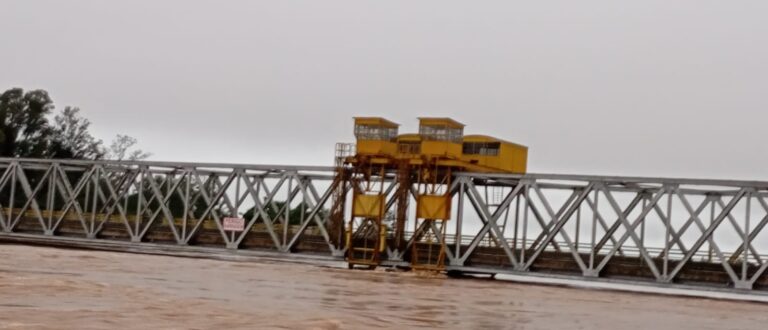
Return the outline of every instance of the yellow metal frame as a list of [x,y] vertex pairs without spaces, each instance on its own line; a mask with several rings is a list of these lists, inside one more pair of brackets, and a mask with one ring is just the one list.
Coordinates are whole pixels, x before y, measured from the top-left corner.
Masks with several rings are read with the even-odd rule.
[[[451,171],[465,171],[495,173],[525,173],[527,169],[527,147],[485,135],[463,135],[464,125],[450,118],[419,117],[419,134],[402,134],[394,136],[398,124],[379,117],[355,117],[355,124],[368,127],[356,127],[357,147],[356,155],[345,159],[346,163],[362,173],[370,166],[376,166],[382,170],[379,177],[383,178],[385,171],[397,170],[398,178],[404,177],[410,188],[411,180],[421,186],[416,202],[415,235],[424,235],[422,241],[414,241],[411,250],[411,266],[415,269],[440,271],[444,269],[446,225],[451,216],[451,195],[439,188],[450,186]],[[346,233],[349,266],[364,265],[375,267],[379,264],[380,253],[385,250],[387,242],[387,228],[382,223],[386,206],[385,195],[358,192],[353,195],[352,217]],[[354,241],[355,219],[361,221],[361,226],[378,226],[378,233],[368,233],[377,236],[379,244],[368,245],[369,237],[365,238],[365,243]],[[364,177],[366,181],[371,174],[370,169]],[[419,229],[427,231],[418,234]],[[410,178],[417,175],[417,179]]]
[[451,202],[450,195],[429,195],[423,194],[418,196],[417,205],[417,218],[437,220],[449,220],[451,216],[450,208]]
[[384,202],[384,194],[368,195],[360,193],[355,193],[353,199],[353,217],[376,218],[383,216]]

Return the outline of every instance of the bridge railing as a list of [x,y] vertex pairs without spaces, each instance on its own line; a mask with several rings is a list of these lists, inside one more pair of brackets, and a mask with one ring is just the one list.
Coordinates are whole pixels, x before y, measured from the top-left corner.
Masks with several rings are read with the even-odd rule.
[[[768,183],[755,181],[579,176],[538,174],[518,175],[459,173],[452,188],[456,215],[453,234],[461,237],[462,244],[455,244],[447,257],[453,265],[461,266],[471,259],[473,253],[481,246],[498,246],[502,251],[514,271],[528,272],[544,253],[555,251],[571,258],[585,276],[601,276],[616,257],[625,256],[641,258],[656,281],[666,283],[678,280],[682,272],[701,262],[718,265],[734,287],[751,288],[757,283],[765,286],[768,248],[768,232],[763,230],[768,221]],[[482,191],[489,187],[503,190],[498,200],[490,201],[492,195]],[[467,225],[471,215],[480,220],[471,225]],[[466,237],[469,227],[472,234]]]
[[[755,181],[583,176],[544,174],[512,175],[458,173],[447,190],[452,194],[452,219],[446,223],[447,264],[456,270],[483,264],[483,254],[505,257],[506,263],[490,262],[486,264],[500,272],[536,272],[538,263],[553,255],[571,260],[577,272],[589,277],[604,276],[623,256],[640,259],[649,279],[664,283],[679,281],[684,273],[705,263],[709,272],[719,272],[729,285],[743,289],[767,285],[768,223],[768,183]],[[211,244],[233,249],[259,246],[288,253],[319,246],[339,257],[345,251],[337,233],[330,232],[329,222],[335,175],[334,167],[158,162],[68,161],[70,160],[0,159],[0,231],[7,233],[27,232],[48,236],[71,235],[102,240],[107,232],[133,242],[158,240],[177,245],[201,244],[204,238]],[[244,231],[227,230],[223,224],[226,217],[245,217]],[[393,211],[397,181],[387,177],[387,210]],[[389,249],[386,256],[393,260],[403,260],[404,252]],[[409,219],[408,229],[416,225]]]

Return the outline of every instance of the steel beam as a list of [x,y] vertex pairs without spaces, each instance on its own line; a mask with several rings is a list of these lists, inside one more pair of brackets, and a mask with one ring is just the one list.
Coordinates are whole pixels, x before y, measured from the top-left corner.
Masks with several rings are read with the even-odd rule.
[[[483,269],[487,272],[537,274],[549,271],[545,267],[571,267],[558,270],[590,277],[605,277],[632,261],[637,274],[622,274],[643,281],[653,281],[661,285],[688,281],[702,266],[719,281],[710,284],[740,289],[763,290],[768,284],[768,244],[760,238],[768,226],[768,182],[754,181],[536,174],[455,173],[450,190],[456,222],[446,240],[438,236],[438,243],[451,245],[445,254],[451,269]],[[202,237],[210,244],[232,249],[261,248],[288,253],[325,253],[340,256],[338,242],[332,242],[327,229],[332,200],[346,196],[334,196],[336,168],[331,167],[169,162],[131,162],[0,158],[0,230],[6,233],[47,237],[68,235],[96,241],[111,241],[107,232],[133,244],[150,244],[141,241],[158,240],[170,245],[193,245]],[[405,250],[388,252],[391,264],[408,265],[402,258],[423,233],[444,231],[431,222],[406,235]],[[245,230],[237,234],[223,230],[223,216],[241,216],[251,207],[254,215],[246,220]],[[488,202],[477,190],[485,186],[500,187],[505,195],[498,206]],[[390,196],[396,187],[395,172],[382,174],[387,185],[382,192]],[[291,226],[291,201],[301,201],[300,221]],[[719,232],[731,226],[739,240]],[[508,217],[515,228],[509,229],[499,221]],[[386,204],[388,210],[396,201],[389,197]],[[662,242],[660,246],[649,246],[649,241]],[[328,247],[316,250],[319,242]]]

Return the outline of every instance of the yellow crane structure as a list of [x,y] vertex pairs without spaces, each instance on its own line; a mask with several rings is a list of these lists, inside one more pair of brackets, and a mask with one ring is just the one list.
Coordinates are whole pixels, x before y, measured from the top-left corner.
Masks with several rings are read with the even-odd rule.
[[[356,117],[353,122],[356,145],[354,153],[337,155],[337,185],[340,197],[349,186],[353,190],[351,219],[344,221],[344,200],[334,199],[333,213],[336,222],[345,222],[344,236],[347,258],[350,268],[357,266],[374,268],[380,264],[380,255],[389,246],[402,252],[410,249],[410,263],[413,268],[431,270],[440,270],[444,269],[446,226],[451,217],[451,191],[452,173],[464,171],[491,173],[525,173],[527,165],[527,147],[485,135],[463,135],[465,125],[450,118],[423,117],[419,118],[419,131],[415,134],[398,134],[398,124],[380,117]],[[406,223],[408,204],[412,195],[416,202],[414,228],[410,244],[406,244]],[[397,182],[392,203],[396,205],[395,215],[388,214],[386,182]],[[391,229],[384,224],[385,217],[394,217]]]

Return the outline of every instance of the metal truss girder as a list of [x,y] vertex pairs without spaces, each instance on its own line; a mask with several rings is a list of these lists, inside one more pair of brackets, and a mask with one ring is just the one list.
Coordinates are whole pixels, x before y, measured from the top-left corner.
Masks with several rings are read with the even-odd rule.
[[[535,249],[549,234],[552,227],[556,223],[552,222],[545,222],[544,217],[538,209],[531,198],[525,197],[526,203],[535,219],[542,229],[542,231],[529,247]],[[568,206],[572,203],[574,199],[578,197],[578,191],[573,191],[569,198],[561,207],[556,214],[556,217],[559,218],[566,211]],[[551,244],[558,253],[562,250],[559,245],[554,239],[544,245]]]
[[28,197],[17,217],[13,220],[9,227],[12,231],[20,221],[26,210],[31,207],[35,214],[44,232],[48,231],[47,225],[43,219],[41,211],[35,198],[52,171],[51,166],[46,170],[41,180],[36,187],[32,189],[27,178],[21,166],[17,165],[15,168],[16,175],[24,193]]
[[730,201],[723,209],[720,214],[715,218],[710,226],[702,234],[691,248],[679,262],[675,268],[671,272],[664,280],[666,281],[670,281],[675,278],[685,265],[701,247],[712,235],[717,228],[730,213],[738,203],[747,193],[748,189],[743,187],[740,192],[730,200]]
[[498,242],[509,259],[511,263],[515,268],[519,268],[520,264],[514,254],[511,250],[503,234],[498,227],[497,222],[502,213],[502,210],[506,208],[522,189],[524,185],[519,185],[512,190],[492,215],[489,211],[488,206],[482,199],[474,184],[469,180],[463,179],[466,193],[471,203],[484,223],[483,227],[480,231],[474,238],[468,249],[464,252],[464,256],[460,259],[460,263],[464,263],[468,257],[476,249],[479,242],[489,231]]
[[[545,239],[543,243],[538,246],[522,268],[528,271],[544,250],[547,244],[555,238],[561,231],[565,225],[575,212],[580,208],[582,203],[587,197],[594,187],[595,183],[589,183],[579,194],[578,196],[563,215],[559,217],[552,213],[552,218],[550,222],[554,222],[555,224],[550,232]],[[586,266],[576,250],[573,247],[572,243],[568,242],[569,240],[565,242],[569,245],[569,249],[582,271],[582,272],[586,272]]]
[[[204,220],[209,213],[211,215],[222,237],[227,244],[231,242],[227,236],[217,212],[212,212],[213,209],[218,201],[222,199],[226,192],[226,190],[236,178],[237,174],[233,171],[226,179],[224,183],[219,188],[219,189],[212,199],[204,189],[200,189],[200,192],[203,199],[208,205],[205,211],[198,222],[195,225],[190,232],[188,237],[184,241],[185,244],[189,242],[189,239],[194,236],[205,221]],[[203,183],[199,175],[195,175],[198,184],[202,185]],[[214,183],[218,183],[218,179],[212,180],[213,184]],[[210,185],[213,186],[217,186],[214,184]]]
[[[565,231],[559,230],[559,233],[568,247],[570,252],[580,268],[584,273],[587,269],[587,267],[577,250],[573,242],[569,236]],[[555,225],[554,221],[563,217],[563,213],[555,213],[540,188],[534,183],[533,186],[534,190],[544,205],[547,212],[552,219],[551,224]],[[579,199],[579,196],[574,196],[575,195],[582,195],[580,194],[573,194],[571,195],[580,200],[577,205],[570,204],[574,201],[572,197],[561,207],[561,211],[572,209],[577,210],[581,207],[581,202],[588,197],[588,193],[586,193],[583,199]],[[563,220],[568,221],[571,217],[569,216]],[[572,214],[575,211],[571,211]]]
[[55,165],[54,166],[60,174],[59,177],[60,177],[59,181],[55,184],[59,191],[59,195],[64,198],[66,204],[61,214],[52,228],[53,232],[57,229],[68,213],[71,208],[75,208],[75,214],[83,227],[83,231],[87,236],[89,230],[84,217],[84,213],[77,197],[88,183],[90,176],[95,172],[95,167],[93,167],[86,172],[85,171],[73,190],[70,182],[62,168]]
[[595,274],[599,274],[602,270],[630,236],[635,243],[641,256],[645,259],[647,265],[650,269],[657,280],[661,278],[661,274],[650,256],[635,232],[637,226],[645,219],[647,215],[655,206],[664,195],[668,193],[665,188],[661,188],[642,211],[639,217],[634,223],[630,223],[622,211],[618,204],[609,190],[602,187],[602,191],[611,206],[619,217],[619,220],[625,228],[626,231],[619,240],[617,244],[611,250],[601,261],[595,270]]
[[[162,193],[153,178],[148,181],[153,197],[159,201],[159,209],[155,211],[155,212],[148,222],[141,234],[141,237],[145,236],[152,224],[156,219],[158,215],[162,212],[168,225],[168,226],[177,242],[181,245],[182,241],[175,224],[175,218],[169,209],[167,203],[173,195],[172,192],[176,190],[182,181],[177,179],[171,188],[169,188],[170,192]],[[172,180],[173,177],[169,176],[166,181]],[[182,176],[187,175],[184,172]],[[166,182],[170,185],[171,182]]]
[[[483,178],[497,180],[531,180],[539,182],[547,180],[558,181],[571,181],[601,183],[605,185],[611,185],[626,186],[630,184],[650,184],[662,186],[665,185],[683,185],[706,186],[732,187],[760,189],[764,191],[768,190],[768,182],[762,181],[726,180],[675,178],[643,177],[630,177],[583,175],[555,174],[529,173],[527,174],[507,174],[485,173],[457,172],[453,175],[461,177]],[[654,187],[645,187],[649,190]]]
[[[681,251],[686,254],[687,250],[683,244],[681,237],[686,233],[688,229],[706,208],[709,203],[711,203],[711,197],[707,196],[694,211],[690,206],[690,204],[683,193],[678,189],[676,189],[675,193],[688,210],[690,214],[689,219],[676,231],[672,230],[669,235],[672,235],[672,240],[667,242],[666,246],[670,246],[673,244],[677,244]],[[666,217],[660,209],[657,204],[654,208],[659,217],[668,222],[670,221],[667,216]]]
[[[317,225],[330,250],[333,251],[334,247],[330,242],[330,237],[325,228],[323,219],[317,216],[317,214],[333,193],[333,185],[330,185],[321,198],[318,194],[311,182],[304,182],[301,179],[298,183],[301,187],[304,198],[303,202],[312,208],[310,212],[307,216],[308,219],[302,223],[300,227],[286,247],[288,252],[298,241],[301,236],[307,228],[310,222],[314,221]],[[310,196],[307,196],[307,190],[310,190],[311,196],[317,203],[313,206]]]
[[[768,204],[762,196],[755,196],[755,198],[766,212],[766,216],[764,216],[758,224],[751,232],[748,237],[748,243],[753,254],[757,262],[762,265],[763,263],[758,252],[753,248],[751,244],[757,236],[765,227],[768,222]],[[730,261],[735,261],[738,256],[744,252],[744,246],[739,246],[736,251],[732,254]]]
[[[4,189],[5,185],[7,184],[9,180],[12,176],[12,172],[15,166],[11,165],[11,166],[6,167],[4,172],[1,178],[0,176],[0,190]],[[0,227],[2,227],[2,230],[8,232],[12,230],[8,227],[10,226],[9,220],[10,222],[10,213],[7,219],[3,212],[0,212]],[[12,209],[11,205],[8,210]]]
[[[276,184],[274,189],[270,192],[266,187],[262,178],[256,178],[252,181],[246,178],[246,187],[254,202],[254,210],[252,218],[248,220],[245,230],[237,240],[236,244],[238,247],[245,238],[245,234],[248,233],[259,218],[263,221],[269,235],[278,249],[282,249],[282,245],[277,235],[274,230],[273,221],[264,208],[264,203],[272,205],[271,204],[275,196],[284,183],[287,179],[287,175],[283,175]],[[264,186],[265,198],[264,202],[260,201],[259,191],[262,186]],[[257,189],[253,189],[255,185],[257,185]]]
[[[714,241],[711,237],[707,240],[713,250],[720,261],[724,269],[733,282],[738,282],[738,277],[733,269],[726,259],[718,245]],[[697,212],[698,210],[694,211],[691,206],[689,202],[681,192],[677,190],[677,194],[684,206],[691,216],[691,219],[703,233],[706,229]],[[703,205],[709,202],[709,198],[704,201]]]
[[[626,264],[626,258],[638,255],[641,262],[637,267],[650,269],[651,275],[644,271],[637,275],[664,283],[689,280],[702,262],[718,265],[713,270],[736,288],[747,289],[767,283],[768,261],[762,236],[768,225],[768,182],[751,181],[585,176],[542,174],[513,175],[486,173],[454,173],[451,187],[446,187],[453,197],[456,232],[448,234],[448,242],[435,232],[446,231],[437,224],[426,220],[408,240],[406,250],[425,235],[438,238],[438,243],[447,245],[453,237],[456,245],[446,250],[445,257],[452,267],[462,267],[472,258],[473,267],[502,258],[504,263],[495,265],[499,272],[509,271],[535,273],[548,265],[536,263],[551,256],[542,251],[554,251],[553,257],[572,256],[577,266],[569,261],[567,266],[588,276],[613,276],[614,267]],[[9,233],[23,232],[53,236],[68,234],[83,235],[88,239],[114,239],[115,235],[139,241],[157,228],[163,234],[152,238],[184,245],[204,242],[192,241],[203,229],[216,235],[206,237],[229,248],[237,248],[252,235],[269,234],[256,241],[258,246],[295,254],[306,238],[316,242],[325,241],[332,255],[340,255],[326,228],[330,218],[325,212],[331,199],[347,198],[350,189],[342,196],[334,195],[335,167],[317,167],[197,163],[84,161],[20,159],[0,159],[0,209],[0,230]],[[234,234],[223,230],[222,217],[241,214],[242,208],[252,206],[254,216],[246,220],[246,231]],[[501,205],[494,205],[477,191],[484,186],[503,187],[505,195]],[[383,173],[388,210],[398,203],[391,195],[397,187],[396,173]],[[591,211],[593,231],[600,228],[600,235],[584,232],[587,238],[580,240],[579,225],[582,210]],[[302,203],[299,222],[291,225],[294,215],[289,215],[291,201]],[[650,246],[645,236],[664,231],[652,241],[664,236],[662,247]],[[599,206],[593,194],[605,196],[615,217]],[[390,261],[402,266],[402,252],[389,250]],[[589,244],[589,262],[578,252]],[[324,249],[321,245],[308,244],[314,253]],[[514,222],[514,228],[505,226],[509,215]],[[417,191],[412,184],[409,195],[416,197]],[[265,229],[254,230],[255,225],[263,222]],[[731,242],[734,235],[740,238],[736,246]],[[113,234],[102,236],[108,227]],[[747,213],[740,211],[746,203]],[[762,208],[759,214],[751,208]],[[344,185],[356,184],[354,179]]]
[[[599,212],[597,203],[592,201],[592,199],[588,197],[585,201],[590,208],[594,213],[598,222],[606,233],[605,234],[592,249],[592,253],[599,253],[605,245],[610,240],[613,244],[615,246],[619,245],[613,235],[621,226],[621,222],[618,218],[609,228],[602,214]],[[624,209],[622,213],[625,217],[629,216],[636,207],[644,198],[644,193],[638,193],[628,206]],[[620,255],[623,255],[622,249],[617,250]]]
[[[125,185],[129,175],[124,175],[120,180],[117,191],[115,189],[109,179],[101,181],[99,181],[97,177],[91,177],[94,186],[98,186],[101,182],[106,186],[109,194],[109,199],[100,188],[96,190],[96,198],[102,201],[103,205],[97,214],[103,214],[103,218],[95,230],[90,233],[93,237],[99,233],[100,233],[106,223],[117,207],[121,222],[122,221],[131,236],[133,236],[127,217],[120,203],[120,199],[125,196],[129,189],[124,189],[123,185]],[[104,168],[100,166],[97,166],[97,171],[101,171],[102,174],[105,173]],[[120,190],[119,194],[116,192]]]

